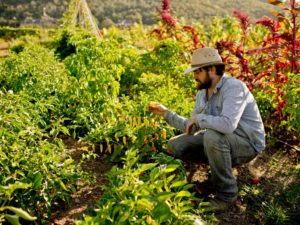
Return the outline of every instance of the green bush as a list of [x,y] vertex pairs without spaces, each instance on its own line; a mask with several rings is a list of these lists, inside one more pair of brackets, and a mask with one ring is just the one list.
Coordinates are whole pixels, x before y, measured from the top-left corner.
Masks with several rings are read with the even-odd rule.
[[48,134],[38,125],[44,123],[43,118],[39,110],[42,108],[42,104],[37,104],[40,107],[36,108],[36,104],[31,103],[31,97],[24,94],[14,94],[11,91],[7,92],[1,92],[0,100],[0,106],[2,109],[0,112],[0,153],[1,157],[0,162],[0,202],[1,206],[12,206],[24,209],[41,218],[48,217],[52,208],[61,201],[67,201],[72,193],[76,190],[76,183],[83,175],[79,167],[64,148],[61,140],[57,139],[50,141]]
[[188,184],[185,180],[185,174],[181,161],[176,160],[161,153],[155,157],[153,163],[139,163],[138,151],[134,150],[127,150],[123,168],[114,167],[108,174],[109,183],[105,188],[106,191],[97,204],[97,208],[92,216],[85,216],[84,220],[77,222],[78,225],[89,224],[195,224],[196,221],[200,222],[205,218],[207,222],[214,221],[208,216],[210,209],[200,202],[201,210],[193,207],[192,201],[197,200],[189,190],[194,185]]
[[40,99],[51,98],[51,96],[60,96],[64,91],[68,89],[69,79],[65,72],[64,65],[56,60],[53,52],[39,45],[29,45],[25,47],[23,51],[18,54],[13,53],[1,64],[0,73],[0,85],[7,90],[11,90],[17,93],[23,91],[37,100]]

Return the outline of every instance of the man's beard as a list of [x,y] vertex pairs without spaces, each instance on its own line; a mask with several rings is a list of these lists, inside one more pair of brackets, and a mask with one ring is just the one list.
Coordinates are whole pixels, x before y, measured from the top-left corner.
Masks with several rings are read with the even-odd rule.
[[197,88],[198,90],[207,89],[211,87],[212,82],[210,78],[209,79],[209,75],[207,71],[206,74],[206,78],[203,84],[202,82],[200,83],[199,81],[197,84]]

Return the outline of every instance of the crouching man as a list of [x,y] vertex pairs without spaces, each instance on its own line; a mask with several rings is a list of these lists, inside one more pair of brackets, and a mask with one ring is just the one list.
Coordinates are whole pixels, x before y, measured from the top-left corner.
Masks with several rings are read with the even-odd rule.
[[216,191],[215,198],[209,200],[213,209],[218,212],[226,210],[231,204],[235,202],[238,196],[238,189],[236,180],[232,173],[232,166],[248,162],[254,158],[265,148],[265,133],[263,124],[256,101],[251,93],[243,82],[239,80],[224,74],[225,66],[217,50],[212,48],[199,48],[192,53],[191,66],[183,72],[186,74],[193,72],[198,91],[195,106],[190,118],[186,119],[178,115],[159,103],[149,105],[149,110],[154,113],[161,116],[172,126],[180,130],[184,133],[170,139],[168,143],[169,149],[174,156],[183,159],[198,158],[209,163],[212,182]]

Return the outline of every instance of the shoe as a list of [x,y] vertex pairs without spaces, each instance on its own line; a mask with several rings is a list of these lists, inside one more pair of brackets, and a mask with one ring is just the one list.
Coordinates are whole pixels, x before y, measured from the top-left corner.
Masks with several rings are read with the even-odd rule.
[[215,211],[217,213],[223,212],[230,208],[234,203],[234,202],[225,201],[217,198],[213,198],[208,201],[210,205],[214,212]]

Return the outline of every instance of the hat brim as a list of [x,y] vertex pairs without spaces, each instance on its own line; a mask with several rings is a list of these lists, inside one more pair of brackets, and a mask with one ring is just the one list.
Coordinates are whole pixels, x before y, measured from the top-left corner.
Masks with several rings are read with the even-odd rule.
[[183,73],[183,74],[187,74],[196,70],[200,68],[202,68],[206,66],[221,65],[225,65],[224,63],[220,62],[209,62],[211,63],[207,63],[200,65],[193,66],[186,69]]
[[183,74],[187,74],[196,70],[202,67],[190,67],[186,69],[183,73]]

